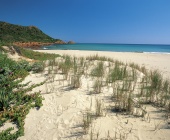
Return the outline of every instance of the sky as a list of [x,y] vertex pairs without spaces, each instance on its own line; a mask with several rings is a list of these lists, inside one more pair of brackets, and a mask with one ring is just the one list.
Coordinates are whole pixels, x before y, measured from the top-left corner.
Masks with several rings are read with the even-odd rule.
[[15,24],[27,26],[32,25],[36,26],[51,37],[59,39],[66,41],[72,40],[79,43],[114,43],[137,44],[170,44],[170,0],[0,0],[0,21],[3,21]]

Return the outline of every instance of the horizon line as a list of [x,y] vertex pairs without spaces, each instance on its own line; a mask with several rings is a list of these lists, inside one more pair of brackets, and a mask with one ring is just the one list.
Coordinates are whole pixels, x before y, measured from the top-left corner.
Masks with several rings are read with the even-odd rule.
[[118,44],[129,45],[170,45],[170,44],[165,44],[157,43],[159,44],[153,43],[104,43],[100,42],[102,43],[88,42],[75,42],[75,44],[116,44],[120,45]]

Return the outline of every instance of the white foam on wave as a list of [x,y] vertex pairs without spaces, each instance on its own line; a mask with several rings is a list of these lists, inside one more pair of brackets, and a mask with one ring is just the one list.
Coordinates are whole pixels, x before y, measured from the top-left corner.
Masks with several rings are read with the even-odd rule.
[[45,50],[49,48],[44,47],[43,49],[45,49]]
[[146,53],[157,54],[170,54],[169,52],[144,52],[142,53]]

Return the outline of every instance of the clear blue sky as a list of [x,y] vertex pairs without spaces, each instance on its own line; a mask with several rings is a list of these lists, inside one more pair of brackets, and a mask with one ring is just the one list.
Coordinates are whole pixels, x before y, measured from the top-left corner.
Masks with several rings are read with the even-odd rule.
[[170,0],[0,0],[0,20],[8,22],[15,24],[24,25],[34,25],[38,27],[42,30],[47,34],[54,38],[59,38],[66,41],[70,40],[74,40],[76,42],[111,43],[135,43],[166,44],[170,44]]

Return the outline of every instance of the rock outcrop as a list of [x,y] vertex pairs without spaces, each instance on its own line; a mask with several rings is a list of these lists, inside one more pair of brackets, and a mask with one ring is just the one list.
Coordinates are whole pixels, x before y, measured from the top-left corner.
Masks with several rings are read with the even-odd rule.
[[42,46],[48,46],[53,44],[55,43],[51,43],[37,42],[15,42],[12,44],[20,47],[28,48],[32,48],[37,49]]
[[61,40],[58,40],[54,43],[57,44],[67,44],[65,42]]
[[68,44],[74,44],[76,43],[72,41],[68,41],[67,45]]

